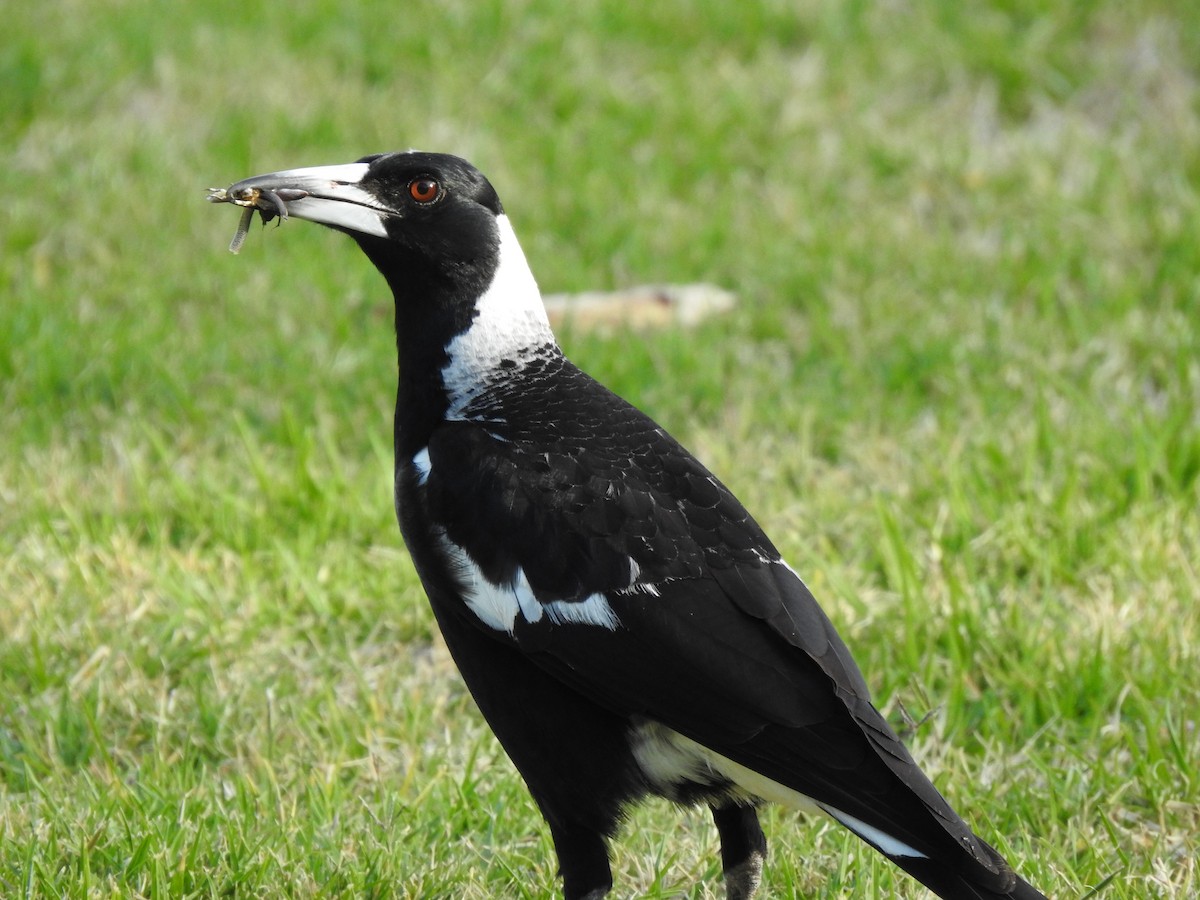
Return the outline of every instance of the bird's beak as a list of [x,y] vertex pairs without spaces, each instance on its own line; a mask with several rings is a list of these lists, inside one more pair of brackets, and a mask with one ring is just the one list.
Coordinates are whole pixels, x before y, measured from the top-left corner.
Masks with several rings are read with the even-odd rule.
[[254,210],[259,210],[264,222],[278,217],[281,221],[293,216],[351,233],[387,238],[386,219],[393,215],[373,194],[359,185],[370,169],[367,163],[348,164],[287,170],[244,179],[225,189],[210,189],[208,199],[213,202],[228,202],[244,207],[246,211],[231,249],[236,253]]

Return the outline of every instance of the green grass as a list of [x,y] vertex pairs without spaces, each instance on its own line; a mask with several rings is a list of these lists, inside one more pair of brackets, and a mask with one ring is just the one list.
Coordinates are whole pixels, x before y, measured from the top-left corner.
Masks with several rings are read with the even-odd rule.
[[[748,504],[838,622],[890,717],[917,720],[912,746],[957,807],[1053,897],[1195,897],[1200,803],[1200,5],[1177,3],[670,3],[580,2],[87,4],[50,0],[6,6],[0,53],[0,631],[0,895],[16,897],[548,897],[556,886],[550,841],[523,788],[456,678],[399,539],[390,508],[390,423],[394,370],[390,297],[350,241],[299,222],[253,235],[239,258],[224,252],[237,215],[203,203],[203,189],[257,173],[415,145],[465,154],[493,177],[546,290],[711,280],[740,294],[738,311],[689,333],[562,335],[570,355],[692,445]],[[922,896],[918,889],[841,831],[772,811],[766,896]],[[614,857],[619,896],[720,897],[715,838],[705,816],[652,804],[637,812]]]

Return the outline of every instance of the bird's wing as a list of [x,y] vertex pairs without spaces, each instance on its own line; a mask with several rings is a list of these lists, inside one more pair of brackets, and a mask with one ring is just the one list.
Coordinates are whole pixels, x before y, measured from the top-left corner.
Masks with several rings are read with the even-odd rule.
[[925,855],[957,855],[974,878],[994,876],[999,886],[1012,877],[1001,859],[971,832],[931,784],[873,704],[857,665],[814,598],[733,495],[665,432],[631,408],[612,418],[612,431],[578,442],[567,424],[557,442],[522,440],[520,431],[467,422],[442,424],[430,440],[422,501],[469,590],[499,591],[512,613],[480,621],[500,640],[511,642],[554,676],[613,712],[654,720],[715,752],[870,828],[854,830],[887,852],[885,836]]

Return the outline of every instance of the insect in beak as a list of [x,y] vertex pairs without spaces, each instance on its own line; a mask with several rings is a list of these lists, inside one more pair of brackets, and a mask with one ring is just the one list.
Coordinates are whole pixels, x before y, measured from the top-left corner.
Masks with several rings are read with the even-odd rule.
[[231,192],[223,188],[210,188],[207,199],[215,203],[231,203],[243,207],[243,212],[229,247],[230,252],[237,254],[240,250],[246,236],[255,211],[258,211],[264,224],[277,218],[280,224],[288,218],[287,202],[298,200],[308,196],[308,192],[298,189],[284,188],[277,191],[273,190],[250,187]]

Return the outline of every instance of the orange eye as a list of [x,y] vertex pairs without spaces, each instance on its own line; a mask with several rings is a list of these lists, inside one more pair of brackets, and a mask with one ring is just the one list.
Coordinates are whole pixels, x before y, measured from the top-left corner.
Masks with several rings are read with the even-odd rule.
[[411,198],[421,204],[430,204],[440,197],[441,189],[439,183],[430,176],[422,176],[412,180],[409,184],[408,189]]

